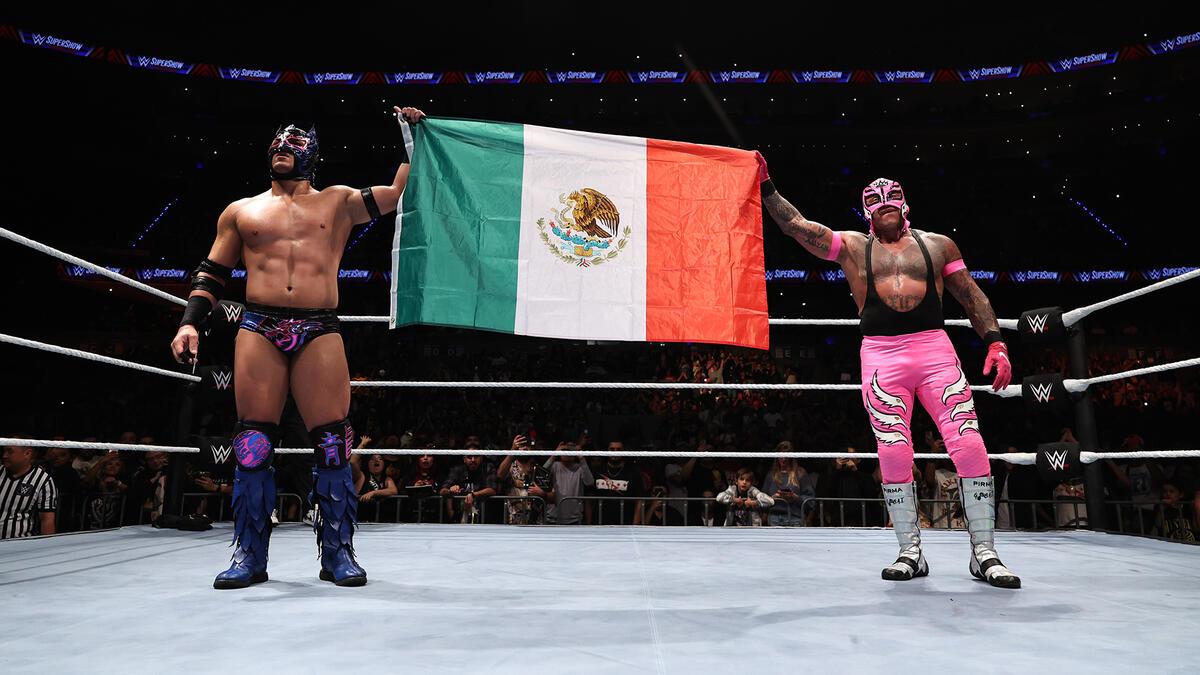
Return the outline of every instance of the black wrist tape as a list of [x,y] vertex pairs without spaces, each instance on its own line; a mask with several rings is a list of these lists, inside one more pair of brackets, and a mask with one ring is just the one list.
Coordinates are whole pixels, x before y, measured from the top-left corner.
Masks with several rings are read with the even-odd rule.
[[188,298],[188,302],[183,315],[180,325],[198,325],[206,319],[213,307],[212,303],[208,298],[201,295],[193,295]]

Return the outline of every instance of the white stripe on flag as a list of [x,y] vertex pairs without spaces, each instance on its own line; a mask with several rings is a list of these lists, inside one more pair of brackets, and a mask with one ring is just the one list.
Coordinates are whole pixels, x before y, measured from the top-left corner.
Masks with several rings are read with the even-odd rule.
[[[644,341],[646,320],[646,141],[642,138],[604,135],[526,125],[524,131],[523,187],[515,330],[518,335]],[[562,226],[552,210],[572,210],[559,199],[588,187],[608,197],[618,209],[620,223],[607,249],[594,249],[590,262],[604,255],[603,264],[566,262],[560,256],[574,257],[574,246],[551,232],[550,221]],[[544,228],[539,229],[538,219],[544,219]],[[619,247],[620,239],[627,239],[625,247]],[[541,237],[544,232],[549,238],[549,244]]]

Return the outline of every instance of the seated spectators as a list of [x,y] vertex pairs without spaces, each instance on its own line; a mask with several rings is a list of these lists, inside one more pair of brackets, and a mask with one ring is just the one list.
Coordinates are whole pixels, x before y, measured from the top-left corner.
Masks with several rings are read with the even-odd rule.
[[136,469],[130,478],[127,493],[126,524],[153,523],[163,512],[167,492],[169,456],[164,452],[157,451],[145,453],[142,464]]
[[[442,486],[440,493],[443,497],[451,497],[446,500],[447,514],[452,521],[458,518],[463,523],[474,523],[483,522],[480,506],[480,502],[490,496],[497,494],[496,467],[490,462],[485,462],[481,455],[466,454],[463,458],[463,463],[452,468]],[[472,442],[466,444],[466,451],[481,449],[478,443]]]
[[428,498],[435,496],[442,482],[438,469],[437,458],[433,455],[427,454],[418,456],[415,462],[402,477],[399,486],[406,498],[403,508],[408,520],[422,522],[436,522],[438,518],[438,500]]
[[117,527],[123,524],[125,498],[128,486],[122,478],[124,464],[117,452],[110,452],[100,458],[89,470],[83,481],[87,493],[83,524],[83,529],[96,529]]
[[359,517],[361,521],[380,521],[380,501],[387,498],[399,494],[395,483],[386,473],[386,466],[384,456],[379,454],[374,454],[369,457],[366,470],[361,472],[356,478],[355,488],[359,496]]
[[[204,495],[195,501],[191,513],[204,516],[215,521],[222,514],[232,513],[223,507],[224,501],[232,498],[234,474],[233,462],[226,462],[221,464],[205,464],[189,467],[188,475],[194,488],[187,490],[188,493],[198,491]],[[185,497],[184,508],[194,503]]]
[[[964,528],[965,522],[959,496],[958,475],[952,461],[947,459],[931,460],[925,467],[925,480],[928,493],[933,498],[928,501],[932,528]],[[944,442],[939,438],[933,437],[932,433],[927,433],[926,438],[927,448],[924,452],[935,453],[945,453]]]
[[82,489],[82,480],[79,474],[72,466],[73,458],[70,450],[59,448],[46,449],[44,467],[54,481],[59,500],[59,514],[56,532],[69,532],[78,529],[79,513],[82,507],[80,500]]
[[[538,521],[545,503],[553,498],[549,474],[532,456],[507,455],[497,470],[497,479],[501,484],[505,495],[511,497],[541,497],[541,502],[531,499],[509,499],[505,505],[505,522],[509,524],[529,524]],[[526,451],[530,449],[530,443],[525,436],[519,435],[513,438],[511,449],[515,451]]]
[[[805,516],[813,511],[811,499],[816,497],[816,481],[794,458],[778,458],[772,466],[763,483],[763,491],[770,495],[776,502],[769,515],[770,525],[783,526],[799,526],[805,524]],[[793,452],[793,445],[788,441],[783,441],[776,446],[775,452]]]
[[[1183,510],[1183,492],[1175,481],[1167,480],[1162,483],[1162,492],[1163,502],[1153,534],[1168,539],[1185,542],[1194,542],[1198,541],[1192,527],[1193,523],[1189,521]],[[1194,501],[1200,501],[1199,497]]]
[[[873,502],[861,507],[857,501],[865,499],[879,499],[882,489],[875,473],[876,462],[867,462],[854,458],[838,458],[831,462],[829,471],[822,474],[822,478],[817,487],[819,496],[836,500],[846,500],[844,511],[839,509],[836,501],[824,503],[824,526],[881,525],[884,521],[881,505]],[[857,453],[856,447],[845,447],[845,453]],[[844,523],[841,516],[844,512],[845,516]]]
[[1192,508],[1192,514],[1190,522],[1193,537],[1193,541],[1200,541],[1200,489],[1197,489],[1193,497]]
[[[712,499],[716,493],[709,484],[705,484],[706,478],[711,484],[711,459],[703,460],[699,457],[692,457],[685,460],[676,459],[668,460],[664,468],[663,496],[668,497],[663,515],[664,523],[670,525],[700,525],[706,523],[711,524],[713,511],[709,502],[684,500],[693,496]],[[689,449],[688,444],[683,444],[678,448],[684,452]],[[708,447],[702,444],[701,451]]]
[[[595,472],[594,495],[600,498],[595,509],[597,515],[595,522],[602,525],[642,524],[643,498],[645,494],[644,484],[639,471],[619,456],[610,456]],[[612,452],[624,452],[624,443],[618,439],[608,443],[608,450]]]
[[583,522],[583,501],[579,499],[585,494],[586,490],[595,485],[595,479],[585,459],[569,454],[578,448],[574,443],[560,442],[555,449],[556,455],[549,458],[544,465],[550,475],[552,489],[551,504],[548,508],[546,524],[577,525]]

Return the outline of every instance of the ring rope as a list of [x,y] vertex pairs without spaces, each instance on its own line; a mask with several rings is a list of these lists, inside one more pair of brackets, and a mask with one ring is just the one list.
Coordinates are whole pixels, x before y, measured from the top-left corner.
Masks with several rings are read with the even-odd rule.
[[1145,287],[1123,294],[1107,300],[1066,312],[1062,316],[1063,325],[1069,327],[1095,311],[1106,308],[1127,300],[1136,298],[1200,276],[1200,268],[1160,281]]
[[23,236],[4,228],[0,227],[0,236],[14,242],[59,259],[88,269],[97,274],[125,284],[148,293],[166,301],[185,307],[188,301],[95,264]]
[[1173,451],[1122,451],[1100,452],[1081,452],[1081,462],[1089,463],[1106,459],[1161,459],[1194,458],[1200,457],[1200,450],[1177,450]]
[[87,442],[14,438],[0,438],[0,445],[16,447],[36,447],[93,450],[152,452],[158,451],[172,453],[200,453],[200,448],[192,446],[169,446],[98,442]]
[[1200,357],[1164,364],[1083,379],[1073,380],[1064,380],[1064,387],[1070,392],[1079,392],[1087,389],[1090,385],[1108,382],[1143,375],[1163,372],[1200,365]]
[[[749,383],[686,383],[664,382],[639,383],[623,382],[515,382],[453,381],[405,381],[355,380],[350,383],[353,387],[376,388],[461,388],[594,389],[628,389],[639,390],[662,389],[689,390],[774,390],[859,391],[862,385],[854,384],[799,383],[795,384]],[[82,359],[166,376],[193,382],[202,382],[202,377],[177,372],[84,351],[16,337],[0,333],[0,342],[12,344]],[[1064,379],[1064,387],[1069,391],[1077,393],[1087,389],[1090,385],[1143,375],[1158,373],[1200,365],[1200,357],[1186,360],[1084,379]],[[1004,398],[1018,397],[1022,395],[1022,385],[1010,385],[996,392],[989,385],[972,385],[970,390],[988,393]]]
[[[667,458],[714,458],[727,457],[753,459],[793,458],[798,459],[878,459],[878,453],[816,452],[645,451],[627,450],[617,451],[599,450],[566,452],[544,451],[520,451],[489,449],[435,449],[413,448],[385,449],[365,448],[352,451],[357,455],[408,455],[461,456],[465,455],[535,457],[566,455],[578,457]],[[0,437],[0,446],[64,448],[73,449],[186,453],[200,453],[197,447],[65,441]],[[1105,459],[1167,459],[1200,458],[1200,449],[1151,451],[1081,452],[1081,462],[1090,463]],[[999,460],[1014,464],[1035,464],[1036,453],[998,453],[988,455],[989,460]],[[312,448],[277,448],[276,454],[305,454],[314,452]],[[914,453],[914,459],[950,459],[948,453]]]
[[199,382],[203,379],[198,376],[182,373],[88,352],[21,338],[0,333],[0,342],[21,346],[73,357],[94,362],[98,362],[161,375],[193,382]]
[[[138,281],[99,265],[25,237],[0,226],[0,237],[28,247],[34,250],[87,269],[94,273],[143,291],[174,304],[185,307],[187,300]],[[390,317],[365,315],[361,316],[353,315],[349,316],[339,316],[339,320],[346,322],[388,322]]]
[[[4,238],[32,249],[88,269],[95,273],[151,294],[180,306],[186,306],[186,300],[137,281],[98,265],[64,252],[0,227],[0,237]],[[1199,268],[1104,301],[1063,313],[1063,325],[1070,326],[1093,312],[1200,276]],[[817,326],[858,326],[860,319],[781,319],[769,319],[770,325]],[[390,317],[379,315],[338,316],[340,320],[348,322],[374,322],[381,323],[390,321]],[[1020,324],[1018,319],[997,319],[1001,328],[1016,330]],[[944,324],[952,326],[971,327],[970,321],[965,319],[949,319]]]

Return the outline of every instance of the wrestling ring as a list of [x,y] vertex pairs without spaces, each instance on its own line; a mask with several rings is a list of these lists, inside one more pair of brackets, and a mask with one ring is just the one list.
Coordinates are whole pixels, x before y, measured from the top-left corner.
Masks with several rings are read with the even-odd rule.
[[[895,556],[896,542],[890,529],[851,527],[728,528],[625,526],[553,527],[499,525],[361,524],[356,550],[371,579],[366,588],[341,588],[318,581],[311,528],[300,523],[282,523],[273,534],[270,581],[236,592],[214,592],[210,581],[228,560],[231,524],[195,533],[136,526],[0,542],[0,586],[5,597],[0,667],[5,672],[104,672],[225,671],[254,653],[259,669],[273,672],[366,671],[398,663],[415,672],[712,672],[716,670],[878,672],[904,665],[971,672],[1190,672],[1195,653],[1188,638],[1200,628],[1200,547],[1105,531],[1095,512],[1091,531],[997,531],[997,549],[1026,582],[1019,592],[992,588],[967,574],[968,542],[962,531],[927,529],[922,536],[932,575],[906,583],[882,582],[878,570]],[[1079,425],[1079,446],[1066,449],[1085,466],[1107,459],[1200,458],[1200,450],[1109,452],[1098,447],[1087,391],[1094,384],[1200,366],[1200,357],[1089,378],[1082,343],[1070,345],[1072,330],[1088,314],[1200,277],[1194,270],[1071,312],[1046,307],[1000,323],[1004,330],[1054,334],[1069,342],[1071,376],[1031,376],[996,393],[984,385],[971,389],[1036,405],[1067,405]],[[353,387],[412,388],[692,389],[860,391],[859,384],[780,384],[353,381]],[[0,333],[0,342],[202,385],[203,377]],[[181,306],[185,300],[0,227],[1,237]],[[199,447],[0,438],[0,446],[200,454]],[[990,459],[1045,468],[1063,447],[992,455]],[[874,458],[875,453],[738,452],[737,458]],[[716,457],[720,452],[572,452],[587,457]],[[464,449],[370,448],[358,454],[465,455]],[[856,326],[858,320],[772,319],[771,325]],[[546,451],[474,450],[469,454],[546,456]],[[342,322],[388,322],[387,316],[342,316]],[[283,448],[280,454],[308,454],[312,448]],[[917,459],[947,458],[945,454],[917,453]]]

